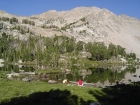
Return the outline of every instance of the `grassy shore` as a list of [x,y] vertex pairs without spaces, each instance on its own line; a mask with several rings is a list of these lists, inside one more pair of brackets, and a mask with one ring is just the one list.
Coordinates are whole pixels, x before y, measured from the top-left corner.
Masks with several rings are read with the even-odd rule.
[[[61,83],[57,84],[49,84],[46,82],[42,82],[36,81],[26,82],[14,80],[15,81],[0,80],[1,87],[0,88],[0,98],[1,102],[6,102],[6,103],[11,101],[12,98],[22,97],[24,96],[25,98],[30,96],[32,94],[40,92],[48,92],[48,93],[52,91],[59,90],[60,93],[59,94],[63,93],[63,92],[67,91],[66,94],[67,92],[69,96],[68,97],[72,96],[72,95],[77,97],[77,100],[79,104],[80,99],[81,99],[86,102],[86,101],[91,100],[94,102],[94,101],[98,101],[97,99],[87,92],[89,92],[91,90],[97,90],[101,92],[101,89],[99,88],[80,87],[76,85],[62,84]],[[44,98],[46,98],[45,95]],[[57,92],[56,93],[58,96]],[[54,96],[55,98],[55,95]]]
[[139,99],[140,95],[140,87],[139,83],[135,84],[125,85],[118,85],[110,87],[105,88],[87,87],[80,87],[76,85],[62,84],[63,83],[55,84],[49,84],[46,82],[35,81],[27,82],[20,81],[14,80],[15,81],[0,80],[0,105],[90,105],[91,102],[99,102],[100,104],[101,105],[139,105],[140,101]]

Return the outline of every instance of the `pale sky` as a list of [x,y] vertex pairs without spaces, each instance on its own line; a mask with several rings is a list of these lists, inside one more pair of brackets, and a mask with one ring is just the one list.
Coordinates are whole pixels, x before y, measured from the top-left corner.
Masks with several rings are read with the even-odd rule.
[[117,15],[123,14],[140,19],[140,0],[0,0],[0,10],[6,11],[7,12],[11,14],[23,16],[30,16],[36,14],[42,14],[44,12],[51,10],[63,11],[64,10],[70,10],[77,7],[83,6],[87,7],[91,7],[93,6],[103,9],[101,8],[105,8],[114,13]]

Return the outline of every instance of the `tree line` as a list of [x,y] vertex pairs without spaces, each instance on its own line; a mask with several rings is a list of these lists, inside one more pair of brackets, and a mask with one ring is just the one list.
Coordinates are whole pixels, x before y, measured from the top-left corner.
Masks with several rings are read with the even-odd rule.
[[20,60],[24,61],[22,62],[26,62],[30,61],[31,62],[36,61],[38,64],[43,65],[49,66],[56,67],[58,66],[59,62],[58,63],[61,54],[76,52],[77,54],[82,51],[89,52],[91,53],[91,58],[88,60],[93,60],[93,61],[97,60],[98,61],[103,60],[107,60],[111,58],[111,57],[115,57],[117,58],[119,56],[126,58],[130,57],[128,58],[136,59],[136,54],[134,53],[127,54],[125,50],[125,48],[123,48],[119,45],[115,45],[111,43],[107,46],[102,42],[97,42],[93,43],[89,42],[90,43],[85,43],[81,41],[76,42],[76,39],[72,37],[73,38],[69,38],[65,36],[46,37],[36,36],[30,35],[28,39],[22,40],[13,38],[11,35],[6,35],[6,33],[2,33],[0,39],[0,58],[1,58],[8,62],[17,62]]
[[[11,23],[9,24],[18,23],[19,23],[18,19],[14,17],[11,18],[7,17],[0,17],[0,21],[9,22]],[[23,19],[22,22],[22,24],[28,24],[34,26],[35,26],[35,22],[33,21],[31,21],[27,19]]]

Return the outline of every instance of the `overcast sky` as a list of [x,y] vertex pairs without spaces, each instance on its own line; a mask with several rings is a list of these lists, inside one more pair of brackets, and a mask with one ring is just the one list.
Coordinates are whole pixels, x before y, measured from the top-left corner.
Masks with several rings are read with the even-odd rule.
[[87,7],[91,7],[93,6],[101,8],[105,8],[114,13],[118,15],[123,14],[140,19],[140,0],[0,0],[0,10],[2,10],[8,12],[8,13],[23,16],[30,16],[36,14],[40,14],[49,10],[58,10],[56,11],[70,10],[76,7],[84,6]]

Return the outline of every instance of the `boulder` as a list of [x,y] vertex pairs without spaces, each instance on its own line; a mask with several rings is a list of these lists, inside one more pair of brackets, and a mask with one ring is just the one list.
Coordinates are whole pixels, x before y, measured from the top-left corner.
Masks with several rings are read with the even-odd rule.
[[48,83],[52,84],[56,84],[58,82],[54,80],[49,80]]

